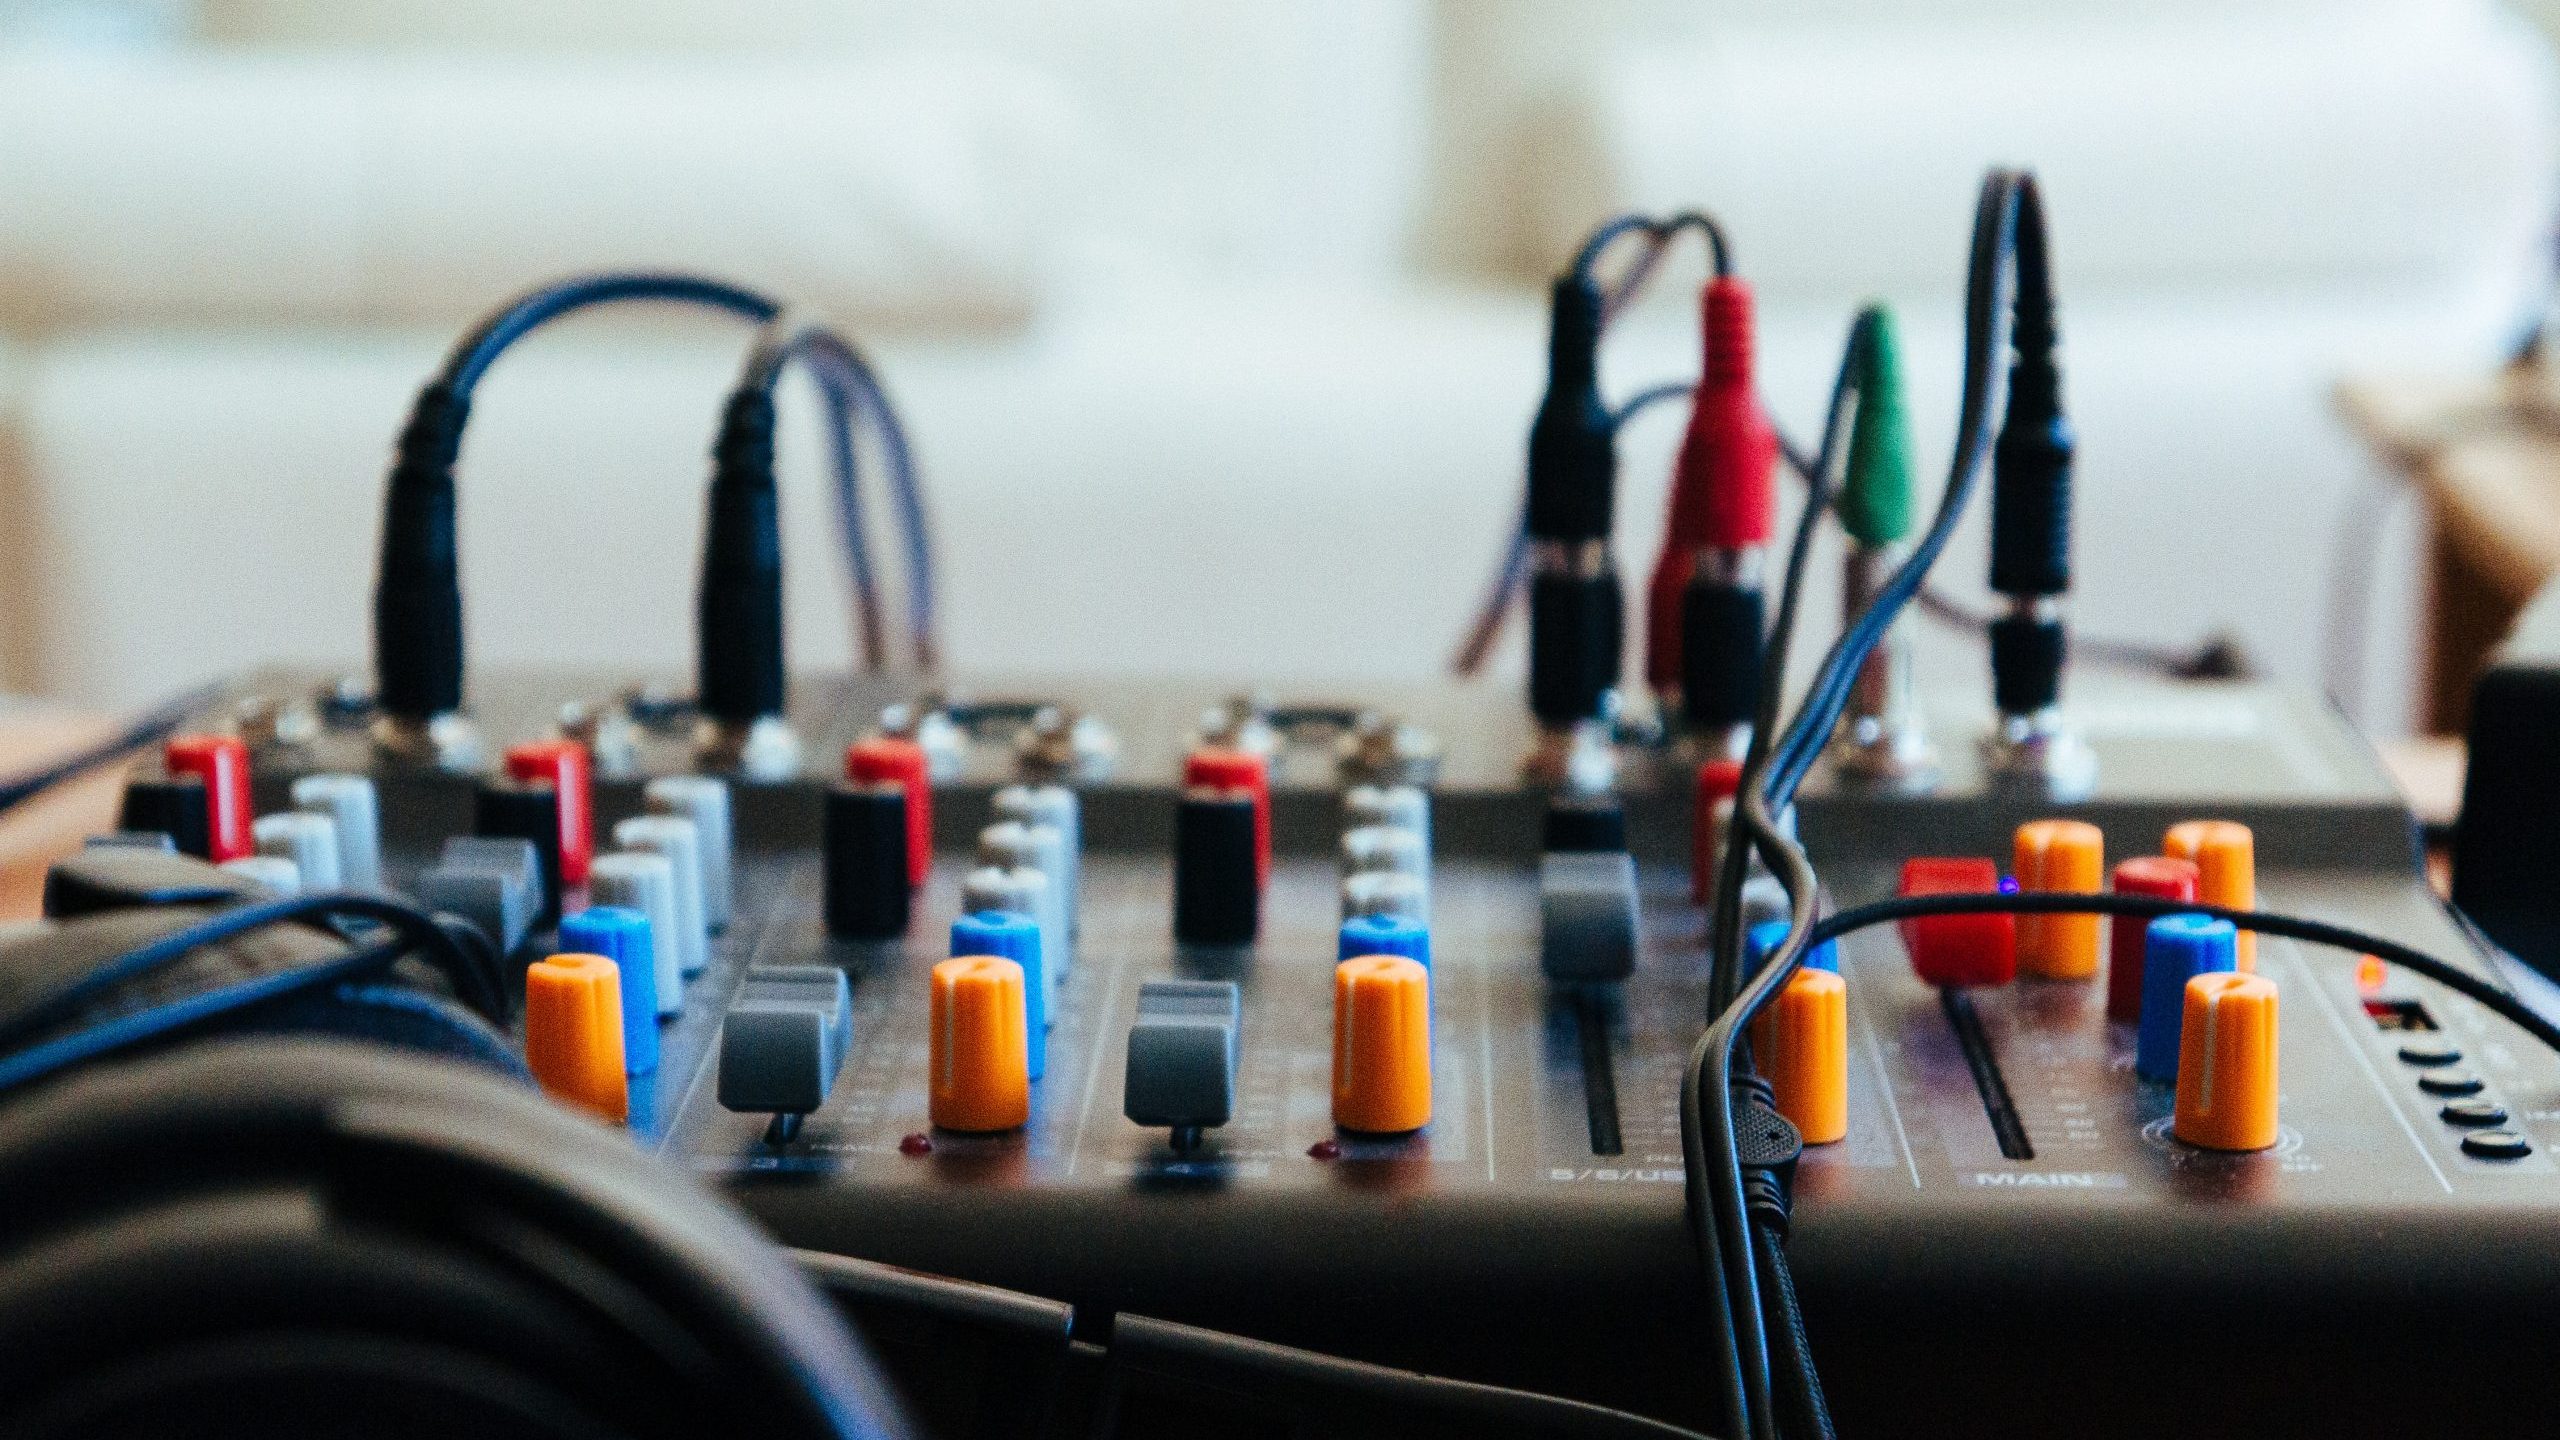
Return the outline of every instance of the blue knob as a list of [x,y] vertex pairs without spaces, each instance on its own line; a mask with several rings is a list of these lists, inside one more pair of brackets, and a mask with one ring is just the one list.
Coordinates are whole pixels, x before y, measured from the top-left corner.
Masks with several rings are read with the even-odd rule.
[[1022,969],[1026,1013],[1027,1075],[1034,1080],[1041,1078],[1044,1069],[1046,1032],[1049,1024],[1041,933],[1038,922],[1027,915],[1004,911],[981,911],[956,918],[950,932],[951,956],[997,956],[1015,961]]
[[1339,932],[1337,961],[1370,955],[1392,955],[1413,959],[1427,970],[1431,964],[1430,936],[1427,927],[1408,918],[1391,915],[1363,915],[1344,921]]
[[[1755,974],[1784,939],[1792,925],[1788,919],[1772,919],[1753,925],[1745,932],[1746,967]],[[1839,973],[1837,941],[1826,941],[1806,956],[1800,968]]]
[[558,935],[560,952],[602,955],[614,961],[618,969],[626,1072],[633,1074],[652,1073],[658,1064],[659,1039],[653,934],[647,917],[637,910],[613,906],[595,906],[561,919]]
[[2201,974],[2237,969],[2237,931],[2230,922],[2197,915],[2171,915],[2152,921],[2147,928],[2142,975],[2142,992],[2135,1062],[2136,1075],[2143,1080],[2170,1083],[2177,1080],[2186,988],[2190,979]]

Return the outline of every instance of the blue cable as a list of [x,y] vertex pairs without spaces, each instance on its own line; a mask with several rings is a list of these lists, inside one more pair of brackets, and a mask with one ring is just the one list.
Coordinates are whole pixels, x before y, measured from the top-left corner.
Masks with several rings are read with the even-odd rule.
[[771,321],[782,309],[777,302],[753,290],[706,277],[672,272],[609,272],[557,282],[528,293],[488,317],[454,346],[438,379],[459,399],[466,399],[494,360],[532,331],[561,316],[598,305],[628,301],[656,301],[693,305],[729,312],[759,324]]

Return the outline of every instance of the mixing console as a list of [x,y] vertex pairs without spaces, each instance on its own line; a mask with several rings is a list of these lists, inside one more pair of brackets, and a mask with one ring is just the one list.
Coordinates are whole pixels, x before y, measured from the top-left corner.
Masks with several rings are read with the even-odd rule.
[[[1552,805],[1516,778],[1532,736],[1501,697],[1467,689],[1361,692],[1357,702],[1232,704],[1215,687],[987,685],[1024,703],[966,704],[902,691],[887,681],[800,686],[812,755],[841,751],[888,717],[931,773],[931,866],[910,898],[894,861],[884,879],[820,842],[878,781],[731,783],[733,860],[675,869],[710,896],[727,873],[727,919],[691,976],[657,964],[655,1070],[632,1075],[632,1128],[795,1243],[1068,1300],[1698,1421],[1696,1258],[1682,1211],[1677,1095],[1707,1012],[1705,917],[1691,901],[1691,795],[1668,751],[1622,746],[1615,801]],[[2549,1150],[2560,1143],[2560,1064],[2466,997],[2352,956],[2264,940],[2254,970],[2283,997],[2271,1053],[2228,1051],[2226,1085],[2282,1058],[2271,1143],[2244,1150],[2182,1140],[2169,1077],[2138,1075],[2137,1027],[2110,1019],[2106,964],[2079,977],[1938,989],[1916,975],[1910,946],[1889,927],[1849,935],[1840,945],[1836,1075],[1846,1131],[1807,1148],[1797,1171],[1791,1252],[1843,1425],[1882,1434],[2029,1427],[2065,1404],[2090,1434],[2181,1422],[2161,1373],[2195,1362],[2198,1327],[2250,1339],[2219,1415],[2235,1430],[2287,1416],[2362,1430],[2467,1412],[2463,1387],[2394,1388],[2415,1355],[2459,1332],[2480,1375],[2502,1372],[2521,1314],[2560,1281]],[[1961,708],[1932,713],[1949,773],[1925,795],[1877,796],[1816,778],[1800,804],[1800,829],[1837,907],[1892,894],[1915,856],[1998,857],[2021,822],[2061,813],[2096,826],[2109,863],[2161,849],[2172,824],[2216,818],[2255,835],[2241,881],[2270,909],[2341,920],[2493,973],[2496,962],[2431,898],[2414,866],[2413,827],[2368,753],[2320,709],[2279,688],[2093,680],[2075,715],[2099,759],[2098,792],[2068,807],[1981,784],[1962,765]],[[451,837],[510,828],[483,778],[375,763],[356,714],[331,719],[312,676],[257,676],[224,704],[252,722],[258,809],[312,808],[313,774],[361,773],[380,804],[384,876],[395,888],[454,863]],[[677,746],[594,780],[600,877],[647,869],[644,813],[685,809],[649,784]],[[546,678],[486,687],[480,713],[494,743],[522,747],[559,729],[561,703],[607,689]],[[1066,875],[1010,940],[981,926],[955,950],[967,898],[1011,874]],[[1256,883],[1256,800],[1192,751],[1268,750],[1268,883]],[[831,886],[895,891],[885,935],[830,933]],[[1072,777],[1073,844],[1037,819],[1033,788]],[[588,704],[571,731],[625,725],[646,739],[648,704]],[[1359,984],[1335,974],[1346,948],[1411,953],[1377,960]],[[1347,892],[1371,939],[1346,947]],[[2347,1353],[2365,1378],[2313,1381]],[[1632,967],[1615,973],[1611,944],[1631,941]]]

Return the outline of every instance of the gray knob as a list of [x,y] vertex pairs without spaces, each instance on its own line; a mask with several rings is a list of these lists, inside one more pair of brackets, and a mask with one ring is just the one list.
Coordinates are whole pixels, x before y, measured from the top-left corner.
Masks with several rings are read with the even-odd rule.
[[289,794],[297,810],[326,815],[334,820],[342,881],[346,888],[369,891],[381,889],[379,804],[374,782],[366,775],[312,774],[294,780]]
[[709,966],[710,950],[706,921],[699,831],[692,820],[670,815],[645,815],[621,821],[614,829],[613,840],[620,849],[664,855],[673,866],[675,889],[675,934],[681,971],[686,977],[699,973]]
[[678,775],[655,778],[644,787],[644,800],[649,814],[678,817],[694,822],[697,835],[705,922],[708,930],[717,933],[728,926],[734,905],[734,826],[728,782],[712,775]]

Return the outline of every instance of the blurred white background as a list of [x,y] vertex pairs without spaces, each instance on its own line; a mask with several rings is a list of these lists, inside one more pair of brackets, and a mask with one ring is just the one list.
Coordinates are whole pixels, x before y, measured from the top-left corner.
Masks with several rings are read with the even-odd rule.
[[[2370,583],[2356,717],[2385,734],[2408,724],[2415,519],[2329,414],[2328,384],[2349,367],[2486,368],[2548,289],[2555,83],[2537,30],[2484,0],[1724,0],[1081,0],[777,0],[746,7],[703,0],[0,0],[0,686],[124,704],[257,660],[362,661],[381,469],[410,393],[469,318],[532,281],[603,264],[685,265],[771,287],[851,325],[879,356],[932,486],[951,656],[968,667],[1419,677],[1442,666],[1517,509],[1521,444],[1542,377],[1543,285],[1581,231],[1613,208],[1703,204],[1722,216],[1763,299],[1764,383],[1782,420],[1808,430],[1850,310],[1873,295],[1902,306],[1922,451],[1942,466],[1954,401],[1956,287],[1975,177],[1991,162],[2036,165],[2048,184],[2082,463],[2079,623],[2091,633],[2185,644],[2224,628],[2275,674],[2323,685],[2322,632],[2339,568]],[[683,674],[706,443],[745,336],[706,319],[568,324],[510,356],[485,387],[462,463],[466,592],[475,665],[588,661]],[[793,651],[806,665],[844,664],[847,623],[812,433],[800,416],[789,483]],[[1615,389],[1695,371],[1690,272],[1666,274],[1608,352]],[[1649,565],[1676,413],[1631,433],[1621,505],[1625,566]],[[1979,542],[1950,558],[1948,588],[1979,594]],[[1940,664],[1977,668],[1963,640],[1935,638]]]

